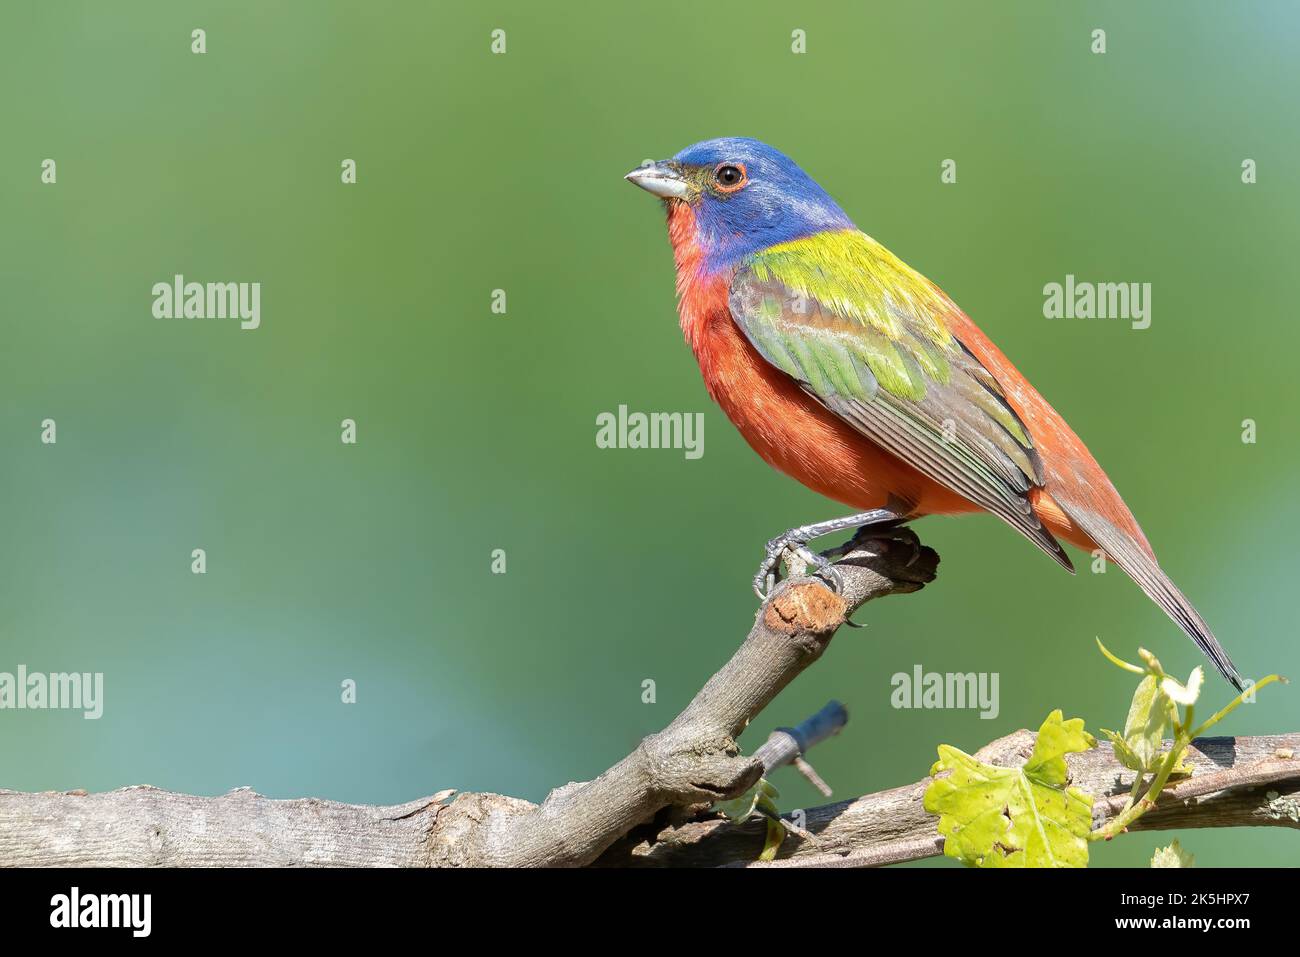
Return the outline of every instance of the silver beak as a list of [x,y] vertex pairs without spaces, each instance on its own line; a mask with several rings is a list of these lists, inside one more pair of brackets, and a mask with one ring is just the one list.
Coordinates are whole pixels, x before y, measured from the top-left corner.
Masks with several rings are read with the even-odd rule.
[[626,174],[625,179],[655,195],[664,198],[685,199],[688,194],[688,183],[665,161],[643,165]]

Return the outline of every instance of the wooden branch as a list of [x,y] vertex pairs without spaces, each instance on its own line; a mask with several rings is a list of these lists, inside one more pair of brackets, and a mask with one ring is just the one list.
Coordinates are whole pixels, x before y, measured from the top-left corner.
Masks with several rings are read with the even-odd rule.
[[735,739],[781,690],[822,655],[836,631],[863,603],[886,595],[916,591],[934,578],[938,554],[919,545],[910,530],[902,529],[854,541],[835,565],[839,592],[830,591],[821,579],[798,577],[780,584],[759,609],[754,626],[738,650],[666,729],[645,738],[634,752],[593,781],[568,785],[552,792],[540,806],[501,802],[492,796],[464,795],[446,811],[433,844],[432,862],[439,865],[580,866],[591,863],[613,843],[666,808],[700,806],[738,796],[757,781],[764,770],[761,760],[741,755]]
[[122,864],[177,866],[317,864],[321,865],[574,866],[587,864],[632,829],[668,807],[706,807],[715,801],[740,795],[768,769],[799,755],[781,739],[761,756],[742,756],[734,739],[790,681],[820,656],[841,624],[865,602],[887,595],[915,591],[933,579],[939,557],[905,528],[856,539],[837,553],[838,594],[818,578],[796,577],[780,584],[760,607],[752,630],[739,649],[668,728],[643,740],[634,752],[593,781],[559,787],[540,805],[496,794],[464,794],[448,803],[450,792],[391,808],[361,807],[320,800],[275,801],[242,789],[218,798],[200,798],[140,786],[92,796],[81,792],[34,794],[0,791],[0,865],[89,865]]
[[305,866],[366,867],[427,865],[429,839],[452,791],[443,791],[428,798],[390,807],[360,806],[316,799],[273,800],[242,787],[219,797],[190,796],[143,785],[92,795],[83,791],[32,793],[0,791],[0,866],[103,867],[186,866],[190,867]]
[[[778,860],[766,865],[755,864],[764,839],[763,822],[734,825],[718,818],[693,821],[661,830],[651,838],[629,839],[614,846],[598,862],[608,866],[876,866],[915,860],[942,854],[943,844],[937,833],[937,818],[923,809],[923,793],[933,779],[927,777],[909,785],[805,811],[805,827],[814,840],[802,842],[787,836]],[[1133,830],[1247,826],[1300,827],[1300,732],[1274,736],[1202,738],[1191,744],[1186,760],[1196,767],[1192,776],[1168,784],[1156,807],[1137,820]],[[1073,784],[1096,796],[1093,826],[1121,812],[1134,776],[1116,760],[1109,742],[1102,742],[1096,749],[1066,756]],[[1033,750],[1035,734],[1022,729],[983,748],[975,756],[987,763],[1004,766],[1023,764]]]
[[[363,807],[316,799],[270,800],[243,788],[217,798],[187,796],[144,786],[93,795],[78,792],[31,794],[0,790],[0,865],[110,866],[439,866],[528,865],[688,866],[754,865],[766,831],[762,820],[733,825],[706,813],[712,802],[741,795],[761,774],[792,760],[843,725],[844,713],[833,704],[795,729],[778,729],[752,757],[741,756],[735,738],[784,687],[822,654],[837,629],[867,600],[917,590],[933,578],[938,557],[904,529],[857,540],[837,551],[838,593],[816,578],[797,577],[780,585],[760,609],[753,628],[737,652],[666,729],[645,739],[632,754],[591,782],[569,784],[552,792],[541,805],[497,794],[440,794],[394,807]],[[1168,787],[1158,806],[1137,822],[1137,829],[1255,825],[1300,827],[1300,732],[1276,737],[1199,739],[1188,755],[1197,773]],[[806,838],[789,834],[773,866],[868,866],[912,860],[941,853],[935,818],[921,807],[929,780],[806,811]],[[1096,750],[1067,757],[1074,783],[1096,795],[1097,821],[1117,813],[1133,779],[1105,743]],[[1033,734],[1023,730],[987,746],[978,756],[992,764],[1020,764],[1032,749]]]

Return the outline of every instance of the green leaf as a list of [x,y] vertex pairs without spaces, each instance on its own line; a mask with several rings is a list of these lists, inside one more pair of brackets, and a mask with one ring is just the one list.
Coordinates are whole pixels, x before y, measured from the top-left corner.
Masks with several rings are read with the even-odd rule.
[[716,808],[733,823],[743,823],[756,813],[761,803],[766,803],[775,808],[774,799],[779,796],[779,791],[764,778],[760,778],[757,783],[737,798],[717,803]]
[[948,776],[934,780],[923,795],[926,810],[940,816],[938,831],[945,837],[945,854],[975,867],[1084,867],[1087,863],[1093,797],[1066,784],[1068,773],[1064,755],[1094,748],[1097,741],[1084,730],[1082,719],[1063,720],[1060,709],[1049,715],[1040,728],[1032,756],[1023,767],[1006,768],[987,765],[949,745],[940,745],[932,774],[947,770]]
[[786,835],[785,825],[781,822],[779,809],[774,800],[779,796],[779,791],[764,778],[760,778],[758,782],[738,798],[716,804],[717,809],[733,823],[742,823],[754,816],[764,817],[766,824],[764,846],[758,858],[762,861],[773,861]]
[[1121,764],[1129,769],[1141,772],[1145,770],[1145,763],[1128,745],[1124,738],[1118,733],[1109,729],[1101,728],[1101,732],[1111,741],[1115,755]]
[[1155,675],[1148,674],[1142,680],[1134,693],[1122,736],[1106,729],[1102,729],[1114,746],[1116,757],[1127,767],[1135,771],[1152,772],[1156,769],[1169,715],[1168,703],[1160,682]]
[[1190,868],[1194,866],[1194,856],[1182,848],[1178,840],[1174,839],[1168,847],[1156,849],[1149,865],[1153,868]]

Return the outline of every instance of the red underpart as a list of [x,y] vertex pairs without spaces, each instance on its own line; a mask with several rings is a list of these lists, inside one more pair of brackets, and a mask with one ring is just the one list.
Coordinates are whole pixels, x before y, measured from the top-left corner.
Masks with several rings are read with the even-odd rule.
[[[676,263],[681,327],[697,359],[709,393],[755,451],[773,467],[815,491],[856,510],[880,508],[897,499],[912,505],[914,516],[976,512],[982,509],[870,441],[806,393],[793,379],[764,360],[732,319],[728,304],[729,272],[707,274],[697,239],[694,214],[688,203],[668,202],[668,226]],[[1039,518],[1058,537],[1090,552],[1097,545],[1067,517],[1059,502],[1085,507],[1125,531],[1150,554],[1146,539],[1106,475],[1068,425],[965,314],[959,311],[948,317],[950,330],[1000,382],[1011,405],[1023,420],[1044,463],[1045,485],[1030,492],[1030,500]]]

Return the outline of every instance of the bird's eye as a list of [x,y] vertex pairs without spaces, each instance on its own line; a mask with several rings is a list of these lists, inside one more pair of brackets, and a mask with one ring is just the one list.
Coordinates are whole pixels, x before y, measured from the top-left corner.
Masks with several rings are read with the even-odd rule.
[[739,189],[747,182],[747,174],[744,166],[740,164],[725,163],[719,165],[714,172],[714,178],[718,188],[725,192],[731,192]]

